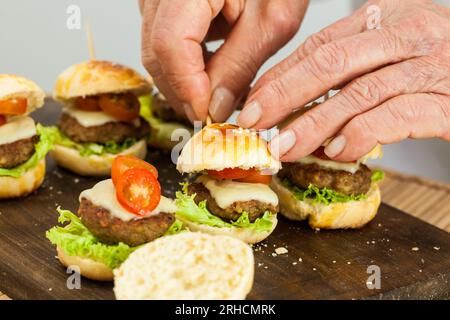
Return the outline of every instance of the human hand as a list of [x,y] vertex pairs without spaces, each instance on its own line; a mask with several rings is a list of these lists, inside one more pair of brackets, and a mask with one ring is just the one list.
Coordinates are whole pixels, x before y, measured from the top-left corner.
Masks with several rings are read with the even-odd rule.
[[[337,22],[310,37],[292,55],[270,70],[258,81],[250,94],[246,105],[238,118],[238,124],[246,127],[269,128],[283,120],[290,114],[334,88],[343,87],[341,91],[320,105],[304,113],[280,132],[271,142],[271,149],[279,154],[284,161],[294,161],[314,151],[328,138],[335,137],[325,149],[327,156],[339,161],[353,161],[366,154],[378,143],[384,144],[396,142],[408,138],[424,138],[439,137],[450,141],[450,10],[431,1],[417,0],[406,1],[396,0],[371,0],[351,16]],[[380,29],[368,30],[371,10],[378,9],[381,14]]]
[[[307,6],[308,0],[270,0],[266,1],[254,0],[141,0],[141,8],[143,17],[142,34],[142,59],[144,65],[152,76],[158,87],[179,114],[185,113],[190,120],[205,120],[209,111],[215,121],[220,122],[229,117],[239,102],[240,98],[248,92],[249,86],[260,66],[295,34],[299,27]],[[219,39],[225,39],[224,43],[218,51],[211,55],[206,53],[204,42]]]

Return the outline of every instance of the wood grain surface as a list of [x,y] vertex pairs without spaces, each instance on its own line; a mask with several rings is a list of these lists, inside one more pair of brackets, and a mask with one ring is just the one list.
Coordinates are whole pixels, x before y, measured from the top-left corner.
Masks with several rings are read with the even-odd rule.
[[[350,231],[314,231],[302,223],[295,223],[282,219],[272,236],[265,242],[255,246],[255,281],[253,289],[248,298],[255,299],[351,299],[448,298],[450,290],[450,234],[387,205],[382,205],[375,220],[363,229]],[[78,177],[62,169],[55,167],[53,161],[49,158],[47,177],[41,189],[25,199],[0,202],[0,291],[15,299],[113,299],[112,285],[82,279],[81,290],[71,290],[67,288],[66,282],[69,275],[56,259],[54,247],[44,237],[45,231],[56,224],[57,215],[55,209],[58,205],[75,212],[78,207],[78,196],[81,191],[92,186],[98,179]],[[168,155],[153,150],[147,159],[159,169],[161,182],[166,195],[173,197],[181,177],[176,171]],[[381,289],[368,290],[366,283],[368,277],[367,268],[372,265],[379,266],[381,273]],[[47,124],[55,122],[58,108],[51,100],[45,109],[36,113],[36,118]],[[288,254],[276,255],[274,250],[281,246],[288,250]],[[0,293],[0,299],[6,298]]]

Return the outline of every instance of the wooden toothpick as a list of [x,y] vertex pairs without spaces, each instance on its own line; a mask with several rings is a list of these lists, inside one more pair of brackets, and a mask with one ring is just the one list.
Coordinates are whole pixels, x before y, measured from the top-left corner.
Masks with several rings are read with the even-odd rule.
[[90,61],[95,60],[95,53],[93,39],[91,30],[89,22],[87,22],[86,25],[86,31],[89,54]]
[[212,119],[210,115],[208,114],[207,118],[206,119],[206,124],[208,127],[211,123],[212,125]]

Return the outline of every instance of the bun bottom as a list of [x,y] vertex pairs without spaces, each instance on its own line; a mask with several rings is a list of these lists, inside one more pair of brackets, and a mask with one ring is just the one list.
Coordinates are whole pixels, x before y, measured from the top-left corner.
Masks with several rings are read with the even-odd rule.
[[275,175],[272,180],[271,187],[278,196],[280,201],[280,213],[284,216],[291,220],[308,220],[309,224],[312,228],[329,229],[337,229],[358,228],[362,227],[372,220],[377,213],[381,200],[380,190],[377,184],[373,183],[368,193],[366,199],[358,201],[352,201],[341,203],[335,203],[328,205],[320,204],[315,204],[310,200],[300,201],[294,198],[291,190],[283,186],[279,178]]
[[[82,176],[109,176],[111,172],[112,162],[117,155],[111,154],[107,154],[100,156],[96,155],[86,156],[81,156],[79,152],[75,149],[55,144],[54,149],[51,153],[58,165]],[[133,155],[139,158],[144,159],[147,153],[146,140],[140,140],[135,144],[118,155]]]
[[78,266],[80,270],[80,274],[85,277],[92,280],[99,281],[113,281],[113,271],[103,263],[92,260],[93,259],[84,258],[77,256],[70,256],[65,253],[61,248],[57,247],[57,252],[59,261],[66,267],[73,266]]
[[264,240],[272,233],[276,226],[278,222],[277,216],[275,214],[271,219],[272,223],[272,227],[270,231],[261,232],[257,232],[253,230],[246,228],[231,227],[223,228],[214,227],[185,220],[179,218],[183,223],[190,231],[206,233],[212,235],[221,235],[228,236],[239,239],[249,244],[253,244],[258,243]]
[[31,169],[24,173],[21,177],[17,178],[5,176],[0,177],[0,199],[6,199],[19,197],[27,195],[39,188],[44,180],[46,168],[45,159],[42,159],[39,163],[35,168]]

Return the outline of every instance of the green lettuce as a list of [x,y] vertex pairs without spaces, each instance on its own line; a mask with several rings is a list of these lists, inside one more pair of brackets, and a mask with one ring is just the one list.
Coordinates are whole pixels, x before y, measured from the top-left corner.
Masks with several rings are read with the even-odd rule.
[[171,141],[172,133],[177,129],[184,129],[188,130],[193,134],[193,130],[187,126],[177,122],[167,122],[160,119],[154,116],[152,109],[153,99],[153,95],[144,95],[139,97],[140,105],[140,116],[146,120],[150,125],[152,129],[151,133],[148,139],[148,143],[152,146],[167,149],[169,149],[176,145],[180,141]]
[[319,203],[323,204],[328,205],[332,203],[341,203],[351,201],[358,201],[368,198],[365,194],[350,195],[346,195],[328,188],[322,188],[320,189],[314,185],[310,184],[307,189],[302,189],[293,184],[292,182],[285,178],[282,182],[283,186],[291,190],[295,199],[302,201],[306,199],[310,199],[314,204]]
[[178,233],[185,231],[183,225],[182,221],[181,221],[177,219],[175,221],[164,234],[164,236],[177,234]]
[[374,170],[371,176],[371,181],[374,182],[378,182],[384,179],[385,173],[381,170]]
[[182,191],[178,191],[176,194],[177,216],[183,219],[200,224],[203,224],[214,227],[223,228],[231,227],[248,228],[258,232],[270,231],[272,227],[272,220],[273,214],[267,211],[263,216],[255,220],[253,223],[249,221],[248,213],[244,212],[236,221],[229,223],[210,213],[206,206],[206,200],[201,202],[197,205],[194,200],[196,195],[188,195],[187,191],[188,183],[184,183],[183,185]]
[[65,227],[56,226],[46,232],[46,236],[50,242],[63,250],[68,256],[78,256],[91,259],[103,263],[113,270],[121,265],[133,251],[139,247],[131,247],[123,243],[119,243],[114,245],[108,245],[100,242],[82,223],[79,217],[74,214],[70,211],[59,208],[57,210],[60,215],[58,219],[59,224],[68,223]]
[[92,143],[78,143],[72,140],[63,133],[56,127],[50,127],[51,133],[52,138],[55,144],[61,145],[66,147],[75,149],[79,152],[81,156],[102,155],[107,153],[112,154],[118,154],[129,148],[134,145],[138,141],[134,138],[127,138],[123,143],[117,143],[113,141],[109,141],[104,144]]
[[26,172],[36,167],[39,163],[53,147],[52,130],[41,125],[42,124],[37,124],[36,128],[39,138],[39,142],[35,146],[35,153],[24,163],[14,168],[8,169],[0,168],[0,176],[9,176],[14,178],[18,178],[22,176]]

